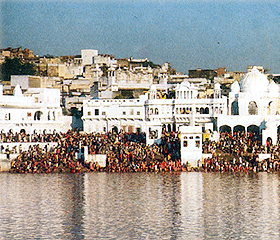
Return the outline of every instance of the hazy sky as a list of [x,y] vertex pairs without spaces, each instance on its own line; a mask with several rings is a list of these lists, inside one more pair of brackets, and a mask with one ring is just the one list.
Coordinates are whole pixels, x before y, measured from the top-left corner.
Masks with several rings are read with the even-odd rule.
[[0,48],[21,46],[33,50],[36,55],[79,55],[81,49],[98,49],[100,53],[113,55],[117,58],[131,57],[138,58],[147,58],[155,63],[161,64],[168,61],[173,68],[187,74],[189,69],[226,67],[228,71],[245,71],[248,65],[261,65],[270,70],[270,73],[280,73],[280,1],[269,1],[203,0],[183,0],[179,1],[163,0],[106,0],[86,0],[51,0],[0,0],[1,7]]

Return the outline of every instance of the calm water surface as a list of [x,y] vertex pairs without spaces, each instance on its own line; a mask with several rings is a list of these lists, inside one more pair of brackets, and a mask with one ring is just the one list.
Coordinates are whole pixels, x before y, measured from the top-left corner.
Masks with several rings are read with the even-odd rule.
[[25,175],[4,173],[0,173],[0,239],[280,239],[280,175],[273,173],[243,174],[191,173],[184,172],[176,174],[167,173],[163,174],[145,173],[98,173],[76,174],[29,174]]

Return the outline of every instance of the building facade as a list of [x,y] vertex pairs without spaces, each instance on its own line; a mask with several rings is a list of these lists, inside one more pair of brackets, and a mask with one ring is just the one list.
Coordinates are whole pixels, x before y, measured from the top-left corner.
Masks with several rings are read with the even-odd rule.
[[23,94],[18,84],[13,91],[13,95],[3,95],[3,86],[0,84],[0,131],[5,133],[11,131],[19,133],[23,131],[29,134],[36,132],[39,133],[47,132],[46,133],[60,132],[64,132],[71,128],[71,117],[62,116],[62,110],[60,106],[60,91],[56,89],[30,88]]
[[[180,126],[194,125],[203,127],[210,126],[211,130],[215,130],[217,119],[220,115],[227,115],[227,101],[226,97],[222,96],[219,84],[215,86],[213,98],[198,99],[198,88],[188,82],[184,82],[176,85],[162,84],[164,85],[152,85],[147,93],[141,96],[137,99],[99,99],[85,100],[83,103],[83,110],[84,132],[106,132],[114,129],[118,130],[122,129],[127,132],[146,132],[147,136],[147,143],[150,144],[160,138],[163,131],[178,131]],[[170,92],[174,92],[174,97],[170,97]]]
[[[280,117],[278,109],[279,101],[279,86],[272,80],[269,81],[265,74],[259,71],[257,67],[252,67],[239,84],[236,80],[231,86],[231,90],[229,94],[229,115],[220,116],[218,119],[218,129],[221,131],[231,131],[229,132],[238,131],[264,133],[263,136],[262,142],[264,145],[269,137],[275,145],[276,144],[277,138],[277,129],[280,124]],[[267,133],[270,128],[270,134]]]

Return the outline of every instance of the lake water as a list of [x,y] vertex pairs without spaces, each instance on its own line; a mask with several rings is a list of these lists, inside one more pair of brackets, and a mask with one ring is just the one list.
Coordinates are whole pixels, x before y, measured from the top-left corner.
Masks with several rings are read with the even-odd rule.
[[29,174],[25,175],[4,173],[0,173],[0,239],[163,239],[280,239],[280,176],[276,173],[234,174],[183,172],[178,174],[166,173],[97,173],[75,174]]

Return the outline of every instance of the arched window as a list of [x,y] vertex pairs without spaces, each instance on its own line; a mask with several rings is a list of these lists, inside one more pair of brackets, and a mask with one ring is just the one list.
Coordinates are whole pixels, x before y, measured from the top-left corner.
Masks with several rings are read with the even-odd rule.
[[273,102],[271,102],[273,101],[269,102],[267,109],[267,113],[268,115],[272,115],[273,114],[272,111],[272,106]]
[[41,116],[44,114],[40,111],[36,111],[38,112],[35,112],[34,116],[34,120],[41,120]]
[[259,126],[253,125],[251,125],[247,127],[247,132],[250,132],[255,134],[259,134],[260,133],[260,129]]
[[236,125],[235,127],[234,125],[233,132],[245,132],[245,127],[241,125]]
[[250,115],[257,115],[258,113],[258,108],[256,102],[253,101],[249,102],[248,109],[249,116]]
[[272,138],[270,137],[268,137],[266,141],[266,145],[272,145]]
[[231,127],[227,125],[224,125],[220,127],[219,131],[222,132],[226,132],[231,133]]
[[238,101],[236,100],[232,102],[231,109],[231,115],[239,115],[239,110]]
[[169,132],[171,132],[171,125],[169,124],[167,125],[168,131]]

